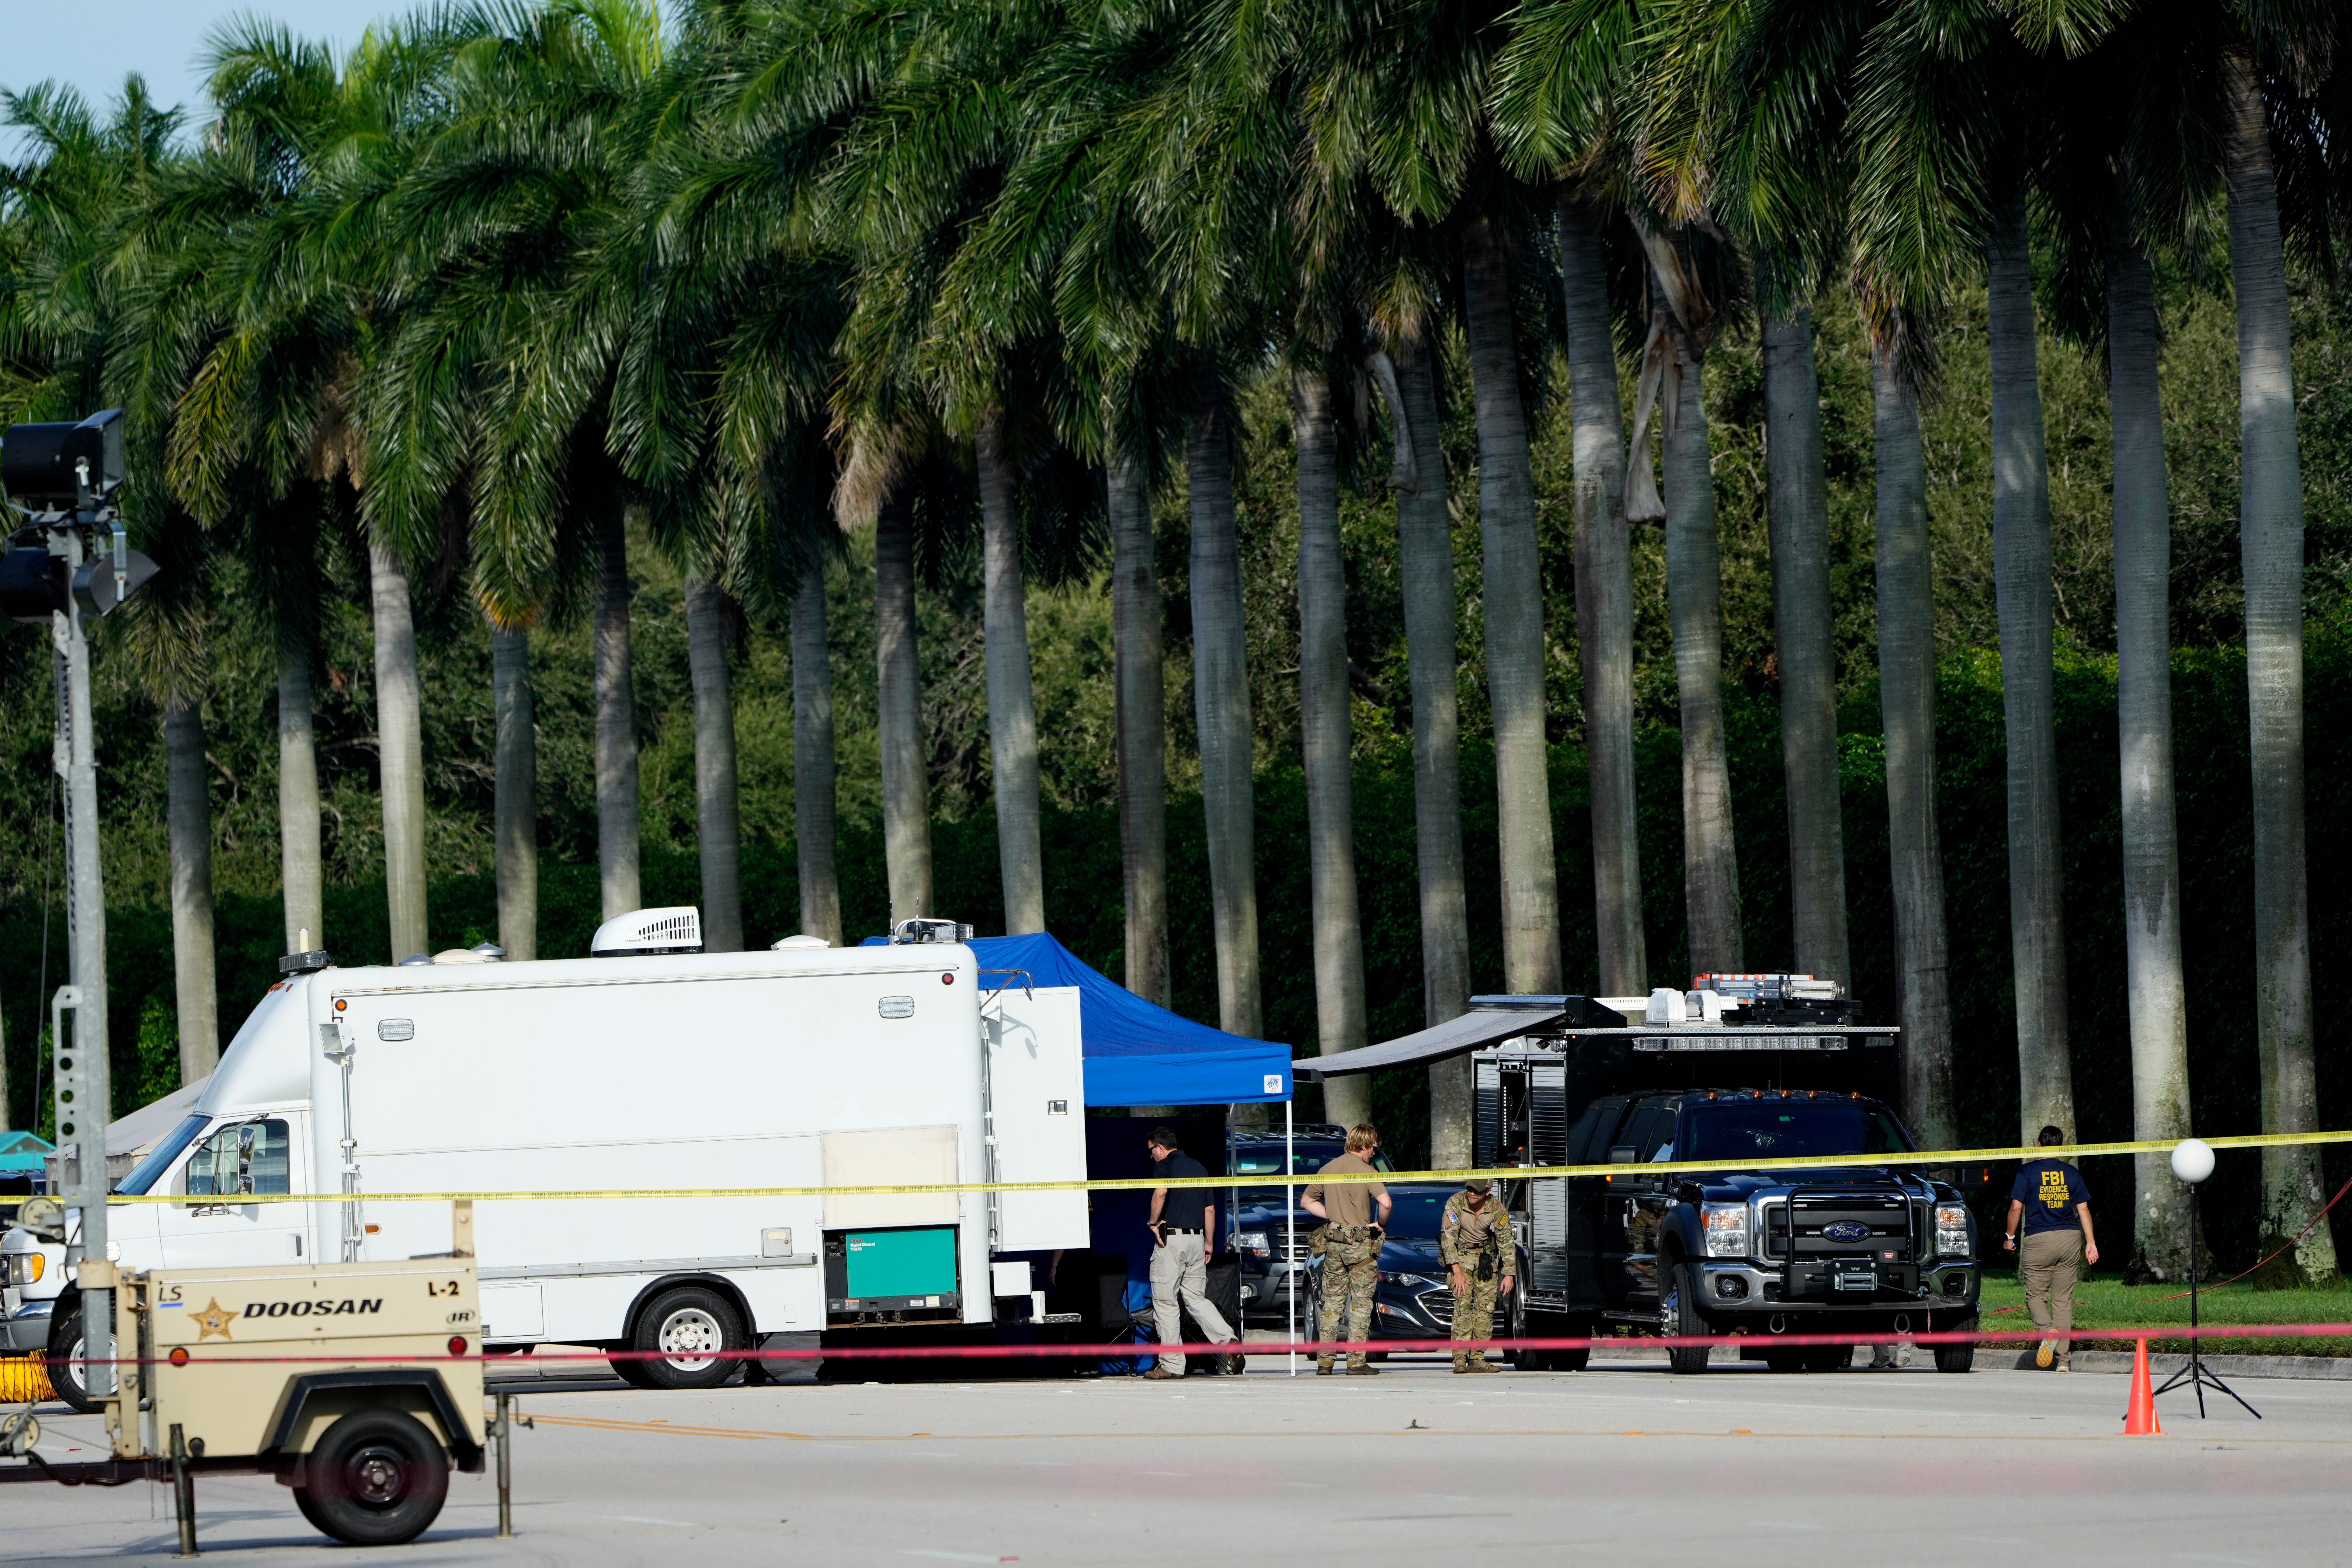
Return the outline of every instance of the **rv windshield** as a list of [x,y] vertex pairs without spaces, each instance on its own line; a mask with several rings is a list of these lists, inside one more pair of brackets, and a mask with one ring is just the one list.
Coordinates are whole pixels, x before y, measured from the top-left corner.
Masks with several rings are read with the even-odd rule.
[[212,1118],[203,1114],[192,1114],[186,1118],[165,1137],[132,1170],[113,1191],[121,1194],[145,1194],[179,1156],[209,1125]]
[[1767,1101],[1704,1105],[1685,1110],[1683,1140],[1689,1146],[1673,1151],[1677,1159],[1731,1161],[1910,1152],[1912,1146],[1895,1120],[1883,1110],[1851,1101]]

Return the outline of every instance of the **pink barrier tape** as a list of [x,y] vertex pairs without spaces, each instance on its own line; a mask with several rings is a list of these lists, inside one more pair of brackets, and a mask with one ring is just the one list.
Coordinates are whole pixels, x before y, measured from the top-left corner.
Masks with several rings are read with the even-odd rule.
[[[1150,1342],[1028,1345],[790,1347],[730,1351],[709,1359],[723,1361],[1127,1359],[1160,1354],[1271,1356],[1479,1351],[1610,1349],[1651,1346],[1663,1348],[1791,1349],[1854,1345],[2027,1344],[2058,1334],[2014,1328],[1997,1331],[1920,1331],[1908,1332],[1662,1336],[1633,1335],[1508,1337],[1470,1341],[1442,1339],[1385,1339],[1363,1342],[1223,1342],[1161,1345]],[[2070,1342],[2352,1337],[2352,1322],[2277,1325],[2179,1326],[2070,1330],[2063,1337]],[[228,1355],[216,1347],[176,1364],[163,1357],[121,1358],[101,1364],[194,1367],[223,1364],[428,1364],[440,1358],[408,1355]],[[663,1351],[490,1352],[478,1357],[489,1366],[501,1363],[680,1360]],[[478,1359],[472,1352],[451,1360]]]

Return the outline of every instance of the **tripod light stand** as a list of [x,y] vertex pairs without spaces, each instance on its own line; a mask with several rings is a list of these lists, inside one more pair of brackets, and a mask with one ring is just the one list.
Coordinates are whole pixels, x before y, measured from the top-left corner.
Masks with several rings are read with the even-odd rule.
[[2214,1150],[2201,1141],[2191,1138],[2179,1142],[2169,1156],[2174,1175],[2192,1189],[2190,1245],[2189,1259],[2190,1311],[2189,1363],[2169,1377],[2154,1394],[2158,1396],[2185,1383],[2196,1390],[2200,1417],[2206,1417],[2204,1391],[2208,1386],[2231,1397],[2259,1420],[2262,1415],[2202,1363],[2199,1338],[2198,1221],[2193,1188],[2211,1174],[2215,1164]]

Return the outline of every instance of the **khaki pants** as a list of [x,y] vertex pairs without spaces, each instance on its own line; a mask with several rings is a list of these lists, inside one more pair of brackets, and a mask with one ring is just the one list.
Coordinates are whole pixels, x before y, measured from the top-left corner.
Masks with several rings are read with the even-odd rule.
[[2062,1361],[2069,1352],[2068,1337],[2071,1331],[2074,1290],[2083,1266],[2084,1240],[2079,1229],[2064,1229],[2028,1233],[2020,1239],[2020,1278],[2037,1335],[2055,1338]]
[[[1161,1345],[1182,1343],[1181,1311],[1187,1310],[1213,1343],[1232,1342],[1236,1335],[1205,1295],[1206,1276],[1204,1243],[1201,1234],[1171,1233],[1164,1245],[1154,1247],[1150,1267],[1157,1338]],[[1157,1365],[1179,1376],[1185,1371],[1185,1356],[1163,1351],[1157,1353]]]

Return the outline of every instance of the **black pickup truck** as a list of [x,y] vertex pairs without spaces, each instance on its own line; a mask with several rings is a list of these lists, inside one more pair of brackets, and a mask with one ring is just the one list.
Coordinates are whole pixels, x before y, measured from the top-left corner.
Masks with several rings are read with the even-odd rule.
[[[1979,1282],[1976,1227],[1958,1184],[1979,1172],[1927,1171],[1905,1157],[1916,1148],[1885,1092],[1895,1077],[1892,1030],[1768,1027],[1651,1030],[1632,1025],[1516,1037],[1475,1055],[1477,1164],[1528,1169],[1503,1188],[1528,1256],[1523,1331],[1529,1335],[1742,1335],[1739,1357],[1787,1371],[1824,1370],[1850,1363],[1850,1347],[1774,1349],[1780,1335],[1962,1331],[1976,1327]],[[1754,1170],[1758,1162],[1858,1153],[1885,1157],[1869,1165]],[[1670,1349],[1675,1372],[1702,1373],[1711,1358],[1707,1346]],[[1523,1354],[1520,1363],[1580,1370],[1586,1352]],[[1971,1346],[1936,1346],[1939,1371],[1969,1371]],[[1543,1178],[1544,1165],[1620,1165],[1607,1174]],[[1644,1165],[1707,1161],[1703,1171],[1649,1172]]]

